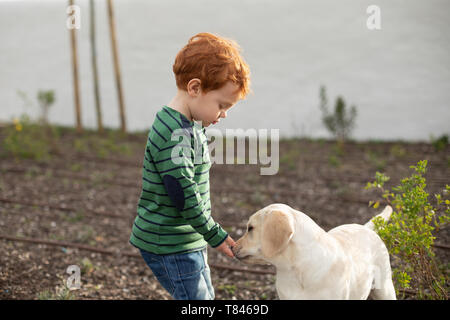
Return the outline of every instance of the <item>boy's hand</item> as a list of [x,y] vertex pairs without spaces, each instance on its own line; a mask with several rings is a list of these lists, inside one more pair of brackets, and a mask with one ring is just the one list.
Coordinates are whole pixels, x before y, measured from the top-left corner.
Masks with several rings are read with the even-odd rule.
[[234,247],[236,244],[234,240],[228,234],[228,236],[226,239],[220,246],[216,247],[216,249],[223,253],[231,258],[234,258],[234,255],[230,247]]

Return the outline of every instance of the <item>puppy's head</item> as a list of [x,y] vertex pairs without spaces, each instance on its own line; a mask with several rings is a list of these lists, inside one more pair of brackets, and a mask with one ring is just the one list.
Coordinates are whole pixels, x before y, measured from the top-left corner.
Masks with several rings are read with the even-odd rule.
[[233,250],[235,257],[245,263],[254,264],[264,264],[271,263],[272,259],[284,251],[288,245],[294,233],[294,220],[290,211],[279,207],[268,206],[252,215],[249,219],[246,233],[238,240]]

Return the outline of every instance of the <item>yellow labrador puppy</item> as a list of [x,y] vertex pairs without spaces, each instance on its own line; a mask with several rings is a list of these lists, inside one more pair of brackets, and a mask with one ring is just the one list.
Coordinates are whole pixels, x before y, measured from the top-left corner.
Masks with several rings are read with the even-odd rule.
[[[305,214],[284,204],[272,204],[251,215],[247,225],[247,232],[237,241],[233,251],[236,257],[243,262],[251,264],[272,264],[276,266],[276,288],[280,299],[367,299],[370,293],[372,298],[379,299],[396,299],[395,291],[393,287],[389,255],[384,243],[373,230],[372,220],[364,225],[352,224],[342,225],[326,232]],[[379,216],[388,221],[392,212],[392,208],[388,205]]]

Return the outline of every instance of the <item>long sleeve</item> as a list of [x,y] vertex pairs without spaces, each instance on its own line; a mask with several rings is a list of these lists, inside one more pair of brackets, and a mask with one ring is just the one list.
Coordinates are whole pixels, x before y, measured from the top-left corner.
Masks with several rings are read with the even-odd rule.
[[[206,167],[203,158],[200,164],[194,161],[194,150],[190,144],[176,141],[167,140],[164,144],[152,149],[152,156],[154,164],[161,177],[163,183],[168,195],[172,202],[186,222],[190,224],[195,230],[203,236],[204,240],[214,247],[219,246],[228,236],[227,232],[217,223],[213,219],[210,212],[209,183],[209,173],[210,163]],[[202,170],[195,170],[198,168]]]

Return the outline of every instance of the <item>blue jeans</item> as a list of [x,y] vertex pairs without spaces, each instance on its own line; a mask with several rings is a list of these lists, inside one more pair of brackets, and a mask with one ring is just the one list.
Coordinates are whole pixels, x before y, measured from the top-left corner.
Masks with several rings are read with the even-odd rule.
[[159,255],[142,250],[140,250],[142,256],[160,283],[169,293],[175,300],[213,300],[215,296],[214,289],[211,282],[210,269],[207,263],[207,248],[200,251],[179,254]]

